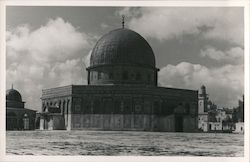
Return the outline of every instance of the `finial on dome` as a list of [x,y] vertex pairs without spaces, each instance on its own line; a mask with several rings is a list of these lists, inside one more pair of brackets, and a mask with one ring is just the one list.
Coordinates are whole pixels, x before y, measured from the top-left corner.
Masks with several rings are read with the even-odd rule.
[[13,84],[12,82],[11,89],[13,89]]
[[122,28],[124,28],[125,21],[123,20],[125,20],[125,16],[123,14],[122,16]]

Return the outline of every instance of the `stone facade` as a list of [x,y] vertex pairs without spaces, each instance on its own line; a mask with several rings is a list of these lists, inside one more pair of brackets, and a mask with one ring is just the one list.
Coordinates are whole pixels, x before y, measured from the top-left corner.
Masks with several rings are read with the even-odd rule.
[[243,135],[244,131],[244,122],[239,122],[235,123],[235,128],[234,133],[242,133]]
[[88,76],[88,85],[74,85],[43,90],[42,97],[42,111],[40,129],[65,129],[69,130],[82,129],[113,130],[129,130],[152,131],[180,131],[191,132],[197,130],[198,98],[198,91],[180,89],[157,87],[159,68],[156,68],[153,50],[145,39],[137,33],[128,29],[122,28],[111,31],[98,40],[92,51],[90,59],[90,66],[86,68]]
[[[197,130],[197,98],[198,92],[196,91],[177,89],[159,87],[129,86],[82,86],[73,85],[69,86],[43,90],[42,101],[44,115],[47,113],[41,121],[40,129],[65,129],[69,130],[76,129],[116,130],[134,130],[157,131],[180,131],[191,132]],[[53,113],[51,108],[57,109]]]
[[34,130],[35,128],[35,112],[34,110],[26,109],[21,109],[17,108],[7,107],[6,111],[6,130]]
[[203,85],[201,88],[201,93],[199,95],[198,113],[198,128],[202,131],[206,132],[209,131],[209,126],[208,121],[209,123],[208,105],[209,97],[208,99],[208,94],[206,92],[206,87]]

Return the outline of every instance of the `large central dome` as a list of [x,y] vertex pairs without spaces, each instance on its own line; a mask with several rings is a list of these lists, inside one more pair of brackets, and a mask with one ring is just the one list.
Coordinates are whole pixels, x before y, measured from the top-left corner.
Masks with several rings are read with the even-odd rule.
[[120,64],[138,65],[150,67],[155,68],[155,59],[154,54],[152,49],[145,39],[142,36],[135,32],[131,30],[123,28],[121,28],[112,31],[104,35],[97,43],[93,49],[92,52],[90,60],[90,67],[93,67],[101,65]]
[[138,84],[142,85],[157,86],[157,74],[158,70],[155,66],[155,59],[154,54],[152,49],[146,40],[142,36],[132,30],[121,28],[112,31],[106,34],[98,40],[92,51],[90,59],[90,65],[87,69],[88,73],[88,84],[93,85],[138,85]]

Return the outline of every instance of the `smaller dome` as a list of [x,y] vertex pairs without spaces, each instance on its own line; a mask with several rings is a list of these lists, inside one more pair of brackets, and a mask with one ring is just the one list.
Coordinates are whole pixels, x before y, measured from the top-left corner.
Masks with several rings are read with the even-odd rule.
[[22,102],[22,98],[21,95],[17,90],[13,89],[10,89],[6,91],[6,100],[17,101],[18,102]]

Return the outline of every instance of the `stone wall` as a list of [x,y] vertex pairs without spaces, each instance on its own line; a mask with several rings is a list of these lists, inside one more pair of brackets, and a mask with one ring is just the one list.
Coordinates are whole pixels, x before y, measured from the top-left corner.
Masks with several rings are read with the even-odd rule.
[[36,112],[33,110],[22,108],[13,108],[7,107],[6,112],[6,130],[31,130],[35,129],[35,116]]
[[[48,111],[50,107],[58,108],[60,111],[61,119],[55,118],[57,124],[53,125],[53,129],[58,129],[63,124],[67,130],[76,129],[91,129],[114,130],[135,130],[158,131],[185,131],[189,132],[197,129],[198,99],[198,92],[196,91],[170,88],[156,87],[134,86],[86,86],[72,86],[62,87],[47,90],[43,90],[42,103],[42,108],[43,112]],[[48,112],[52,117],[54,112]]]
[[133,115],[113,114],[73,114],[72,117],[72,123],[71,128],[74,129],[91,129],[112,130],[149,130],[147,131],[153,130],[154,125],[152,121],[157,120],[157,118],[153,115]]
[[[126,130],[149,131],[159,131],[174,132],[176,131],[175,124],[175,115],[164,116],[150,115],[138,115],[134,114],[134,115],[112,114],[73,114],[72,117],[71,129],[74,130]],[[183,132],[192,132],[197,130],[196,118],[190,117],[191,116],[187,116],[183,117]]]

